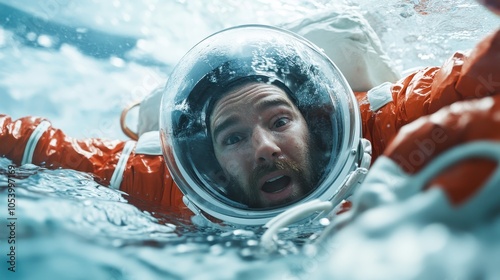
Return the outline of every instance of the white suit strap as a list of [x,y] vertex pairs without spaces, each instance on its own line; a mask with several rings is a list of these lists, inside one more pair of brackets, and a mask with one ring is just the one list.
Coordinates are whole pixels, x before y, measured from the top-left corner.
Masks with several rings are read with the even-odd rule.
[[21,163],[21,165],[32,163],[33,156],[37,145],[44,132],[51,126],[50,122],[46,121],[42,121],[35,129],[30,136],[28,140],[24,151],[23,156]]

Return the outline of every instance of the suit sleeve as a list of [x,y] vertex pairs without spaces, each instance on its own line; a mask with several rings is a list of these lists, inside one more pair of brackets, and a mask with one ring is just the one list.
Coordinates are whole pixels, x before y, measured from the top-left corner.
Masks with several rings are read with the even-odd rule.
[[13,120],[9,117],[4,115],[0,117],[0,122],[2,130],[0,154],[10,159],[15,163],[19,165],[29,163],[53,169],[60,168],[66,168],[94,174],[98,179],[99,183],[109,185],[113,172],[123,150],[125,142],[116,140],[112,141],[99,139],[89,139],[79,140],[68,137],[59,129],[53,128],[50,123],[46,119],[35,117],[24,117],[17,120]]
[[[382,153],[401,127],[419,118],[433,113],[444,107],[457,101],[475,99],[500,93],[500,71],[498,71],[500,63],[500,29],[485,38],[469,53],[457,52],[440,67],[427,67],[411,74],[383,90],[374,90],[356,93],[361,110],[363,125],[363,136],[372,142],[373,149],[373,161]],[[388,100],[381,108],[374,106],[376,100]]]
[[[479,141],[488,141],[494,143],[500,143],[500,117],[500,94],[493,97],[484,97],[479,99],[457,102],[450,106],[445,107],[431,115],[423,117],[411,124],[404,127],[385,150],[383,155],[396,163],[404,172],[413,175],[419,172],[440,155],[462,145]],[[450,163],[450,167],[427,182],[425,189],[430,188],[441,188],[447,195],[452,204],[459,205],[465,202],[479,192],[496,167],[496,163],[489,159],[478,156],[473,158]]]
[[18,165],[30,163],[51,169],[62,168],[70,169],[93,174],[96,181],[100,184],[124,191],[133,199],[137,199],[152,205],[175,209],[182,207],[182,194],[170,175],[162,155],[139,155],[134,152],[135,141],[106,140],[93,138],[87,139],[76,139],[66,136],[64,132],[51,126],[50,122],[45,119],[37,117],[24,117],[14,121],[8,115],[0,115],[0,155],[8,158]]

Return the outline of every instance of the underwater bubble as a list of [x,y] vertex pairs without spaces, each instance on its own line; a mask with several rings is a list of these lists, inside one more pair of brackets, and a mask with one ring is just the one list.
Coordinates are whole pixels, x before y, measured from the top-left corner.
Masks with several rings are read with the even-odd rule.
[[252,231],[240,229],[236,229],[238,230],[235,230],[231,233],[235,236],[248,237],[254,237],[255,235],[256,234]]
[[37,43],[41,46],[48,48],[51,48],[53,44],[53,40],[50,36],[46,35],[40,35],[39,37],[38,35]]
[[28,32],[26,35],[26,39],[30,41],[35,41],[37,38],[37,34],[33,32]]
[[125,62],[124,60],[120,58],[115,56],[111,56],[109,60],[110,60],[110,64],[116,67],[120,68],[125,66]]
[[225,251],[224,247],[219,244],[215,244],[210,247],[210,253],[213,255],[217,255],[215,256],[223,254]]

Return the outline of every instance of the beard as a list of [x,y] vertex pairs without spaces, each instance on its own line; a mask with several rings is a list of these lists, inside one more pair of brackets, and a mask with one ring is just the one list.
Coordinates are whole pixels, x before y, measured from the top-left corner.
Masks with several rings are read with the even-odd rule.
[[[241,183],[236,176],[228,176],[228,188],[230,191],[229,196],[251,208],[260,208],[278,206],[294,202],[305,196],[308,193],[315,188],[318,175],[313,166],[310,155],[302,166],[297,163],[288,159],[283,159],[277,160],[270,165],[262,165],[258,166],[251,172],[249,180],[246,184]],[[259,179],[267,174],[280,170],[286,170],[291,180],[295,180],[296,187],[294,189],[291,195],[284,199],[277,201],[267,201],[262,198],[261,191],[261,186],[258,185]]]

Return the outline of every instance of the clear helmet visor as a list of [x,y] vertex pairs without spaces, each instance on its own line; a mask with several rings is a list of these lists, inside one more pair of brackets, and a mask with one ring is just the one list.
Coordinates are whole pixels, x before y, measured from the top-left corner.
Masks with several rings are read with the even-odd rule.
[[314,199],[331,200],[337,189],[350,171],[354,169],[356,159],[351,151],[358,149],[361,134],[359,110],[353,94],[344,77],[323,52],[303,38],[290,32],[273,27],[257,25],[246,25],[227,29],[209,36],[191,49],[180,61],[173,71],[164,89],[160,115],[160,126],[163,152],[169,169],[175,181],[190,203],[209,215],[230,223],[253,225],[262,224],[294,205]]

